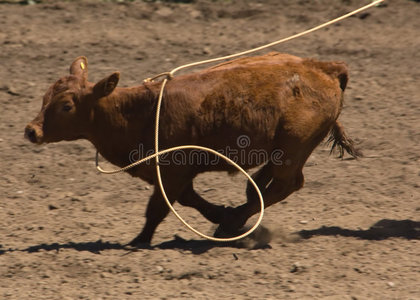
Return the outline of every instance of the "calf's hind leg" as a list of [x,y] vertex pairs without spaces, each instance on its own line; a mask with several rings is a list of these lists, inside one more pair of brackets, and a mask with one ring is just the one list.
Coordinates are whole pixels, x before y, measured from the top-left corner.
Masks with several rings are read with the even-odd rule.
[[[235,209],[230,207],[228,208],[222,205],[215,205],[207,201],[194,191],[192,180],[186,187],[180,196],[178,202],[183,205],[194,208],[198,211],[207,219],[215,224],[219,224],[223,223],[230,211]],[[252,176],[255,182],[263,193],[267,185],[272,179],[272,166],[271,162],[269,162],[265,165]],[[259,205],[258,196],[253,185],[248,182],[247,191],[247,196],[248,202],[257,202],[257,205]]]
[[215,205],[207,201],[198,194],[193,188],[193,182],[191,181],[186,187],[183,191],[178,200],[178,202],[182,205],[193,208],[200,212],[206,219],[214,223],[218,224],[222,221],[224,214],[225,206],[221,205]]
[[[301,170],[291,174],[286,177],[274,177],[267,187],[261,188],[265,209],[270,206],[287,198],[290,194],[299,189],[303,186],[304,179]],[[250,197],[246,203],[235,208],[230,208],[227,213],[224,220],[220,225],[219,231],[235,233],[238,230],[244,225],[249,218],[260,211],[260,203],[256,192],[247,194],[252,197]]]
[[[242,210],[246,211],[247,209],[252,207],[256,209],[255,213],[259,211],[261,207],[258,194],[253,184],[249,180],[246,189],[247,202],[243,205],[236,208],[228,207],[226,210],[224,218],[220,224],[218,230],[225,231],[234,231],[242,227],[246,222],[250,216],[238,211]],[[272,168],[273,166],[271,160],[262,167],[256,172],[252,176],[252,178],[258,187],[263,196],[264,197],[267,188],[272,180]],[[264,203],[266,201],[264,198]]]
[[[255,173],[252,176],[252,178],[260,190],[261,193],[264,193],[265,190],[272,179],[273,178],[272,171],[272,163],[273,162],[269,161],[261,168]],[[246,190],[247,202],[252,202],[250,203],[257,202],[258,205],[259,203],[259,197],[257,192],[253,184],[249,181],[248,181]]]

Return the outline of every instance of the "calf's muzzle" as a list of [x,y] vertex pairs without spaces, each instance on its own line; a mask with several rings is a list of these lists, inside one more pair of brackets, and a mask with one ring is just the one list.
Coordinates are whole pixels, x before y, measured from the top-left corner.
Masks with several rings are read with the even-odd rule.
[[28,124],[25,128],[24,137],[33,143],[40,144],[42,141],[42,133],[39,127],[32,124]]

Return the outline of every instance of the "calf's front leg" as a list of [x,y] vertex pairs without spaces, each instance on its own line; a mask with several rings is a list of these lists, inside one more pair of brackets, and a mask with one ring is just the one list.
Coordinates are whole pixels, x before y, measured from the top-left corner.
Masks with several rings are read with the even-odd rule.
[[[154,192],[150,198],[147,206],[146,213],[146,222],[140,234],[133,239],[128,245],[136,247],[141,247],[146,245],[150,245],[153,236],[157,227],[169,213],[169,208],[163,197],[159,188],[155,186]],[[174,202],[174,198],[168,198],[172,204]]]

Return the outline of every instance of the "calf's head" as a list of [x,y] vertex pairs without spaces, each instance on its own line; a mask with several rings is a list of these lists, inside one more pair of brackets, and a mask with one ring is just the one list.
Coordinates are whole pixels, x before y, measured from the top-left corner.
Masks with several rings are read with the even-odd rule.
[[114,73],[95,84],[87,81],[88,71],[88,65],[86,57],[79,57],[74,60],[70,67],[70,75],[61,78],[50,87],[44,95],[41,110],[35,119],[26,126],[25,131],[25,138],[34,143],[40,144],[45,143],[56,142],[64,140],[73,140],[81,138],[88,138],[90,124],[93,114],[93,107],[98,100],[111,94],[117,85],[119,80],[119,72]]

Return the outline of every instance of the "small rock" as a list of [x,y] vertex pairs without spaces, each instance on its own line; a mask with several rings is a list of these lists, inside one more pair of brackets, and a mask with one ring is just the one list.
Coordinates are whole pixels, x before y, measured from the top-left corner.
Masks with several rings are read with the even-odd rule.
[[165,269],[161,266],[156,266],[157,271],[160,273],[162,273],[164,270]]
[[18,91],[13,87],[9,86],[7,92],[9,94],[13,96],[17,96],[20,95]]
[[306,267],[301,264],[302,263],[296,262],[292,265],[292,268],[290,270],[291,273],[301,273],[305,271],[306,269]]
[[302,220],[298,222],[301,224],[306,224],[309,222],[306,220]]
[[207,55],[211,55],[213,53],[210,47],[204,47],[202,51],[203,54]]
[[393,282],[387,282],[387,285],[392,288],[393,287],[395,286],[395,283]]
[[19,95],[19,94],[13,86],[7,85],[1,85],[0,87],[0,91],[4,91],[11,95]]
[[59,209],[57,207],[51,204],[49,206],[48,204],[48,209],[51,210]]

